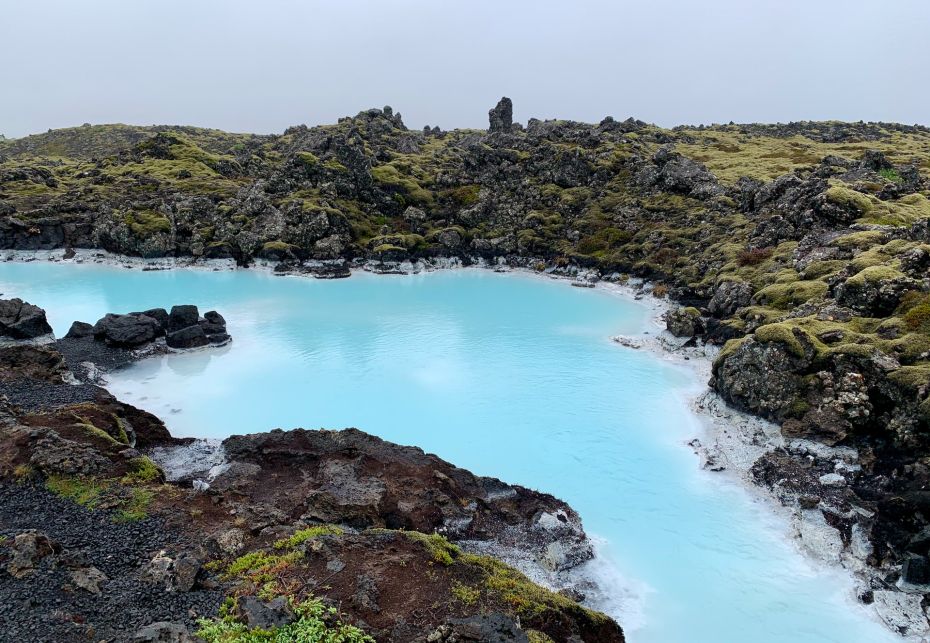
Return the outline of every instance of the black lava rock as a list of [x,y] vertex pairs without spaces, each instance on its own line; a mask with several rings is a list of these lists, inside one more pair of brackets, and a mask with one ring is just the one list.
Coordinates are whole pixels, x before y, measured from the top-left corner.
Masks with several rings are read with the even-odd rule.
[[52,329],[47,321],[45,311],[37,306],[23,301],[18,298],[6,300],[0,299],[0,335],[14,339],[30,339],[51,333]]

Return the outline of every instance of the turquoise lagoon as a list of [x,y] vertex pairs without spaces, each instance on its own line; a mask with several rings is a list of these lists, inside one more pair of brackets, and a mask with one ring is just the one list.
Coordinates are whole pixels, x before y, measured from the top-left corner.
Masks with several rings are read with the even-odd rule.
[[160,415],[176,435],[214,438],[281,427],[336,428],[355,426],[397,443],[417,445],[460,466],[557,495],[579,510],[586,528],[600,543],[599,575],[610,595],[601,606],[622,622],[632,643],[873,643],[898,640],[853,602],[849,576],[805,560],[792,545],[785,522],[730,478],[700,471],[696,456],[683,444],[702,431],[686,400],[703,386],[693,373],[650,354],[618,347],[608,337],[651,328],[648,307],[601,289],[587,290],[536,277],[471,269],[406,276],[359,275],[334,281],[275,276],[265,271],[184,269],[146,272],[106,266],[36,263],[0,263],[0,292],[44,306],[57,335],[62,336],[75,318],[92,322],[104,314],[191,303],[223,313],[234,341],[224,348],[150,359],[111,376],[110,389],[123,399]]

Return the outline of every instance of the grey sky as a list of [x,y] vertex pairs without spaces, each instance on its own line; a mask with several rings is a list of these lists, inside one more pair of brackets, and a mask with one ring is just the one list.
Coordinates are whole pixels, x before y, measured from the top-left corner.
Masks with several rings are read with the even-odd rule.
[[636,2],[521,0],[348,0],[276,2],[253,0],[0,0],[0,133],[13,137],[81,123],[186,124],[215,127],[231,131],[280,132],[289,125],[326,123],[369,107],[389,104],[402,113],[408,126],[486,127],[488,110],[502,94],[514,99],[516,119],[559,117],[587,121],[632,116],[660,124],[797,120],[802,119],[881,120],[930,124],[930,37],[930,3],[925,0],[640,0]]

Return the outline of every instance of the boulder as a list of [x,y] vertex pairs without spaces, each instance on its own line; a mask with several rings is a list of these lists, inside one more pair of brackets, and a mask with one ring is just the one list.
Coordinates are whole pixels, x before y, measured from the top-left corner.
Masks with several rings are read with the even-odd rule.
[[504,614],[498,613],[491,613],[449,620],[437,630],[435,638],[430,637],[426,640],[447,641],[480,641],[484,643],[528,643],[529,639],[526,633],[514,619]]
[[11,559],[6,567],[8,573],[17,578],[25,577],[33,572],[37,563],[44,558],[55,554],[61,551],[60,545],[48,537],[45,533],[33,530],[17,534],[10,549]]
[[718,284],[707,306],[708,313],[721,318],[734,314],[739,308],[749,305],[752,295],[752,287],[748,282],[730,281],[725,281]]
[[70,576],[71,580],[77,588],[82,589],[92,594],[97,595],[101,594],[100,584],[110,579],[101,571],[94,566],[76,568],[70,572]]
[[208,345],[210,342],[204,330],[196,323],[191,326],[181,328],[173,332],[169,332],[167,336],[167,345],[172,348],[178,348],[182,349],[199,347]]
[[110,345],[127,348],[136,347],[154,340],[161,333],[161,325],[157,320],[141,313],[134,313],[125,315],[109,314],[97,322],[93,328],[94,337],[105,342]]
[[267,603],[260,600],[254,596],[246,596],[240,598],[238,602],[239,615],[250,628],[258,628],[268,630],[286,625],[297,619],[285,596],[280,596]]
[[648,186],[655,186],[670,192],[684,194],[703,199],[721,195],[725,192],[719,184],[716,177],[702,164],[674,151],[673,146],[667,145],[660,148],[653,156],[654,167],[645,168],[636,178],[639,183]]
[[679,307],[679,308],[667,311],[664,315],[668,331],[673,335],[677,337],[692,337],[702,333],[704,329],[701,320],[700,311],[692,307]]
[[197,306],[193,305],[180,305],[172,307],[168,320],[166,329],[169,334],[198,324],[199,318],[199,314]]
[[158,322],[160,329],[160,335],[167,331],[169,316],[166,310],[162,308],[155,308],[141,312],[141,314],[150,318],[154,319]]
[[209,335],[221,333],[226,334],[226,321],[217,311],[209,311],[204,314],[204,318],[200,320],[199,324],[206,334]]
[[6,337],[19,340],[24,339],[33,339],[53,332],[47,321],[45,311],[37,306],[26,302],[18,298],[8,300],[0,298],[0,337]]
[[930,586],[930,564],[925,556],[910,555],[904,559],[901,574],[901,585],[903,588],[914,587],[924,590]]
[[735,350],[721,352],[714,364],[711,385],[727,401],[744,410],[748,410],[771,419],[782,419],[803,391],[804,383],[801,375],[810,364],[811,356],[794,354],[786,344],[774,341],[762,342],[753,337],[743,339]]
[[94,334],[94,326],[86,322],[78,321],[74,321],[69,330],[65,336],[65,338],[80,338],[89,337]]

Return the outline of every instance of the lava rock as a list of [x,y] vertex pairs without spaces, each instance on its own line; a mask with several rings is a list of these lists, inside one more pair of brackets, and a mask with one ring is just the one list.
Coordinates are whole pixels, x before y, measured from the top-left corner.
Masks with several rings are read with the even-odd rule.
[[178,305],[172,307],[168,320],[166,329],[169,334],[196,325],[199,320],[199,314],[197,306],[193,305]]
[[250,628],[271,629],[287,625],[295,620],[296,616],[285,597],[280,596],[267,603],[260,601],[256,596],[246,596],[239,599],[238,608],[240,616]]
[[136,347],[152,341],[160,334],[161,326],[157,320],[144,314],[139,313],[125,315],[109,314],[97,322],[92,330],[96,339],[104,341],[113,346],[129,348]]
[[701,319],[700,311],[691,307],[680,307],[676,309],[667,311],[664,316],[666,323],[666,327],[671,334],[677,337],[692,337],[703,332],[704,328]]
[[150,318],[154,319],[158,322],[160,330],[159,334],[164,334],[167,330],[169,319],[169,313],[163,308],[156,308],[144,311],[141,314]]
[[166,339],[168,347],[183,349],[200,347],[208,345],[210,342],[204,330],[195,322],[195,325],[181,328],[173,332],[169,332]]
[[32,339],[52,333],[52,328],[47,322],[45,310],[18,298],[12,299],[0,299],[0,336],[15,339]]
[[166,622],[162,621],[145,626],[137,631],[132,640],[141,643],[196,643],[200,639],[195,639],[184,625],[177,623]]
[[513,122],[512,114],[513,108],[511,99],[507,97],[502,97],[495,107],[489,110],[489,132],[509,132],[512,130]]
[[15,578],[21,578],[30,574],[35,570],[36,563],[45,557],[53,555],[61,550],[60,545],[48,537],[45,533],[34,530],[30,530],[16,535],[11,549],[12,557],[6,568],[7,572]]
[[74,321],[71,326],[65,337],[70,339],[79,338],[83,338],[93,336],[94,332],[94,326],[86,322],[78,321]]

